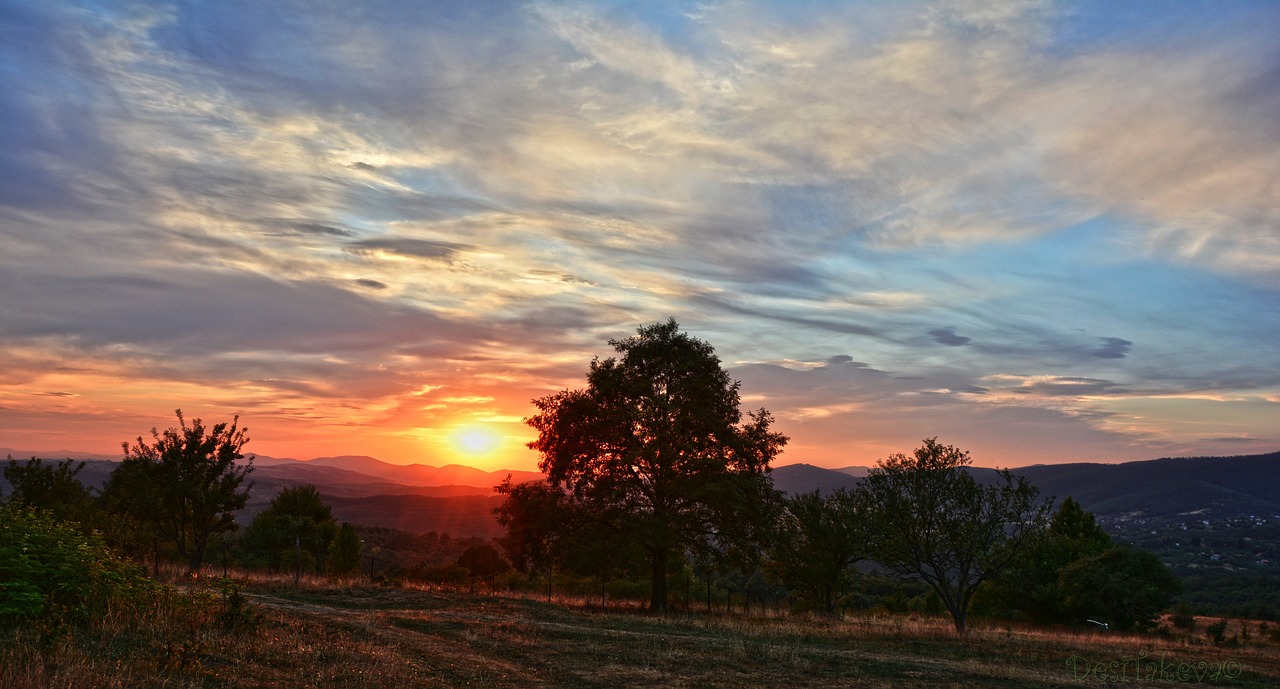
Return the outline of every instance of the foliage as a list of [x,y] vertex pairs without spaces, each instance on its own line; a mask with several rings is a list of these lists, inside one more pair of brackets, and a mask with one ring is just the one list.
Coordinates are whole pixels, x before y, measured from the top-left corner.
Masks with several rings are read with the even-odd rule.
[[111,600],[130,597],[148,589],[150,585],[138,568],[117,558],[96,534],[84,534],[71,523],[61,521],[20,504],[0,505],[0,624],[53,615],[65,615],[75,621],[84,621],[103,614]]
[[1169,605],[1181,590],[1181,582],[1155,555],[1143,550],[1120,545],[1074,562],[1063,571],[1060,579],[1068,614],[1078,619],[1099,618],[1121,631],[1153,627],[1158,614]]
[[241,489],[243,482],[252,469],[252,456],[244,467],[236,464],[244,457],[241,450],[248,441],[246,430],[238,427],[238,416],[229,424],[224,422],[207,429],[199,418],[187,423],[181,411],[176,410],[180,426],[168,428],[163,434],[152,428],[153,443],[148,443],[138,436],[136,445],[122,444],[125,454],[124,462],[112,473],[103,492],[104,503],[112,510],[146,528],[152,535],[172,544],[179,555],[187,560],[191,571],[198,571],[211,536],[235,530],[234,512],[246,504],[251,485]]
[[870,556],[870,537],[861,492],[839,489],[823,497],[819,491],[793,497],[784,501],[781,521],[771,544],[769,570],[771,575],[792,590],[803,593],[816,605],[820,605],[829,613],[834,612],[837,600],[851,585],[854,574],[854,564]]
[[342,575],[354,573],[359,570],[362,554],[362,546],[354,528],[349,522],[343,522],[334,540],[332,556],[329,565],[329,571],[333,574]]
[[561,538],[567,536],[571,519],[568,497],[564,491],[544,481],[513,484],[509,475],[495,490],[506,497],[501,505],[494,509],[496,522],[508,531],[499,541],[510,563],[521,573],[547,568],[553,564]]
[[1043,526],[1048,508],[1037,499],[1038,491],[1023,478],[1015,478],[1006,470],[1000,471],[997,485],[981,486],[966,469],[971,462],[969,453],[930,438],[910,456],[895,454],[870,471],[863,485],[876,538],[876,559],[896,575],[918,577],[927,583],[937,594],[952,617],[956,631],[963,634],[970,603],[980,584],[1009,567],[1028,538]]
[[[314,485],[284,487],[266,509],[257,515],[247,528],[242,538],[245,549],[250,558],[264,562],[277,569],[299,567],[322,572],[330,546],[339,530],[329,506],[323,502]],[[303,562],[298,562],[297,550],[306,556]]]
[[[1153,627],[1155,617],[1181,589],[1179,582],[1169,569],[1152,554],[1137,548],[1118,547],[1090,513],[1086,511],[1072,498],[1066,498],[1046,528],[1034,536],[1010,569],[984,597],[989,602],[999,601],[1041,624],[1081,624],[1090,619],[1102,621],[1119,630]],[[1194,623],[1194,618],[1188,614],[1183,617]]]
[[1016,610],[1035,622],[1043,624],[1078,624],[1088,617],[1079,617],[1079,611],[1068,609],[1061,579],[1063,572],[1076,562],[1099,555],[1114,546],[1112,539],[1097,523],[1093,515],[1085,510],[1073,498],[1067,497],[1059,507],[1045,530],[1035,533],[1008,571],[1000,576],[982,595],[987,606]]
[[44,464],[41,459],[34,457],[22,465],[9,455],[2,474],[11,487],[9,502],[20,502],[37,510],[51,515],[58,520],[78,522],[83,524],[88,521],[93,505],[92,495],[75,477],[86,466],[84,461],[77,463],[69,459],[54,465]]
[[497,575],[510,570],[511,566],[498,552],[491,544],[480,544],[469,548],[462,553],[456,562],[456,566],[465,569],[470,575],[473,587],[476,579],[489,579],[492,588],[493,580]]
[[738,382],[730,380],[710,345],[679,331],[674,319],[638,329],[636,336],[609,343],[621,357],[592,361],[585,389],[566,390],[533,401],[540,412],[526,421],[540,436],[529,445],[541,454],[540,467],[552,485],[566,488],[599,520],[645,551],[652,569],[651,610],[665,610],[667,599],[666,577],[670,558],[703,541],[746,547],[760,532],[759,507],[772,497],[768,465],[786,443],[786,437],[770,430],[772,417],[763,409],[742,417]]

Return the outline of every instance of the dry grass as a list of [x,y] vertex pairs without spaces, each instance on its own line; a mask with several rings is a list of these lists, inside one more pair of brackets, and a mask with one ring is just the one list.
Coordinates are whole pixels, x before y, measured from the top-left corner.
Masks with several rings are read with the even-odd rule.
[[[88,629],[23,629],[0,644],[0,686],[16,689],[55,687],[748,687],[1074,687],[1107,684],[1126,678],[1132,686],[1280,686],[1280,647],[1259,637],[1236,647],[1212,646],[1201,632],[1172,637],[1067,632],[980,624],[958,639],[946,618],[871,616],[840,620],[811,615],[732,615],[678,614],[657,618],[632,609],[590,610],[588,599],[547,604],[537,597],[470,597],[464,592],[431,588],[372,587],[311,578],[296,588],[290,576],[247,582],[253,613],[228,614],[227,599],[199,583],[188,594],[161,596],[140,609],[115,611]],[[1231,660],[1239,676],[1209,681],[1208,669]],[[1143,670],[1167,667],[1163,677],[1144,678]],[[1192,672],[1184,680],[1176,675],[1180,664]],[[1100,674],[1095,666],[1115,662]]]

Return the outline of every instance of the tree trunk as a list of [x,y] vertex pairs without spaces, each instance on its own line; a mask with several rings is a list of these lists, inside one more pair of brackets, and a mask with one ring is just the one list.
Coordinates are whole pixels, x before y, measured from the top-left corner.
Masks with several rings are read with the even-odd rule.
[[652,581],[651,612],[666,612],[667,590],[666,574],[668,553],[665,547],[652,549]]

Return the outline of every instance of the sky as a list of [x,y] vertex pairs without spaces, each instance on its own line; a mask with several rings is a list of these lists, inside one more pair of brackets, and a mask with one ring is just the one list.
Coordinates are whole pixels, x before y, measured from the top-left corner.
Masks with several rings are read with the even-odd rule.
[[869,465],[935,436],[987,466],[1269,452],[1280,448],[1280,3],[1268,2],[507,2],[61,2],[0,0],[0,448],[118,453],[121,442],[176,424],[175,408],[211,423],[238,415],[258,455],[303,458],[364,453],[392,462],[534,470],[531,399],[584,385],[588,363],[641,326],[674,317],[688,333],[710,343],[741,389],[744,409],[768,408],[791,442],[776,464]]

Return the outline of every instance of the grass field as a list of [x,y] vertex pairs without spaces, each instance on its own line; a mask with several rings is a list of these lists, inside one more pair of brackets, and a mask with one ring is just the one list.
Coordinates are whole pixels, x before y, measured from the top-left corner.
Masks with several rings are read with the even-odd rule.
[[604,612],[570,601],[547,602],[519,596],[472,596],[463,591],[327,585],[321,581],[295,588],[285,582],[258,581],[245,587],[243,600],[229,605],[227,596],[203,589],[158,598],[149,609],[115,612],[88,628],[26,628],[11,632],[0,648],[0,686],[13,689],[33,687],[505,687],[940,687],[1221,686],[1271,688],[1280,686],[1280,646],[1256,627],[1247,640],[1228,646],[1211,644],[1201,631],[1173,638],[1092,633],[1080,634],[979,624],[961,640],[945,619],[885,615],[840,619],[786,614],[762,615],[679,613],[657,617],[626,608]]

